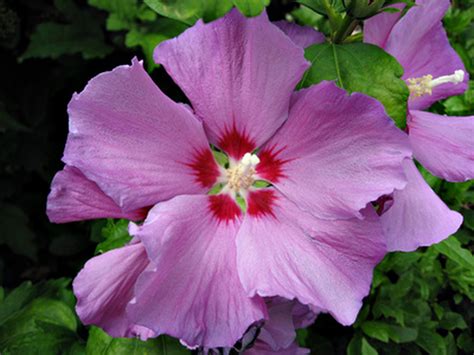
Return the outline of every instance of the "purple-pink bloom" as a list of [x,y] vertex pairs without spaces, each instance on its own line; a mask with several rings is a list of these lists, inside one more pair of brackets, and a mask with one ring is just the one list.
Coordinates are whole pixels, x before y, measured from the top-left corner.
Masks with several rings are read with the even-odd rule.
[[[417,0],[416,5],[400,18],[401,13],[383,13],[366,21],[364,29],[364,41],[381,47],[396,58],[404,68],[403,78],[410,89],[409,108],[407,123],[407,130],[415,158],[428,170],[433,174],[449,181],[463,181],[474,178],[474,117],[449,117],[421,111],[440,99],[463,93],[467,89],[468,77],[462,61],[450,45],[441,21],[450,4],[449,0]],[[393,196],[393,205],[381,217],[389,249],[407,251],[439,242],[458,230],[462,222],[462,216],[458,213],[450,210],[428,186],[411,161],[406,161],[405,166],[408,182],[405,189],[396,191]],[[399,5],[400,10],[405,5]]]
[[[156,87],[138,60],[93,78],[81,93],[74,95],[69,106],[70,130],[63,159],[67,166],[54,181],[48,203],[49,219],[59,222],[92,218],[121,217],[139,221],[142,211],[148,211],[144,224],[130,224],[134,243],[92,258],[74,281],[74,291],[78,299],[77,313],[84,323],[100,325],[113,336],[139,335],[144,338],[165,333],[179,338],[190,347],[201,346],[208,348],[232,346],[253,323],[269,318],[263,297],[281,296],[330,313],[344,325],[354,322],[364,297],[369,292],[373,269],[387,251],[380,223],[369,203],[407,185],[402,161],[412,155],[406,135],[395,127],[379,102],[362,94],[349,95],[328,81],[293,94],[294,88],[308,66],[301,49],[263,14],[249,20],[235,10],[209,25],[199,22],[176,38],[159,44],[154,57],[168,72],[190,100],[192,107],[173,102]],[[228,155],[229,163],[225,167],[216,164],[210,144]],[[259,179],[269,184],[263,189],[253,185]],[[236,198],[245,199],[246,209],[239,208]],[[217,185],[222,189],[216,194],[207,194]],[[87,207],[82,214],[76,211],[83,202]]]
[[266,300],[269,317],[265,322],[262,328],[260,328],[260,332],[252,347],[243,353],[247,355],[268,354],[294,355],[309,354],[309,349],[300,348],[296,341],[296,329],[307,327],[315,320],[319,311],[312,310],[307,306],[305,306],[296,301],[290,301],[279,297],[275,297]]

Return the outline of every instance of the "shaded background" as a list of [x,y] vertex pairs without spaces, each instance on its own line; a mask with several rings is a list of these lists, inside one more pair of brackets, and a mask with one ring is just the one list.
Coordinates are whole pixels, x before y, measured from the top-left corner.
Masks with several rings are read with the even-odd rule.
[[[0,291],[0,354],[43,354],[76,353],[104,354],[175,354],[188,353],[170,338],[164,337],[144,343],[137,340],[113,340],[96,328],[84,328],[73,313],[74,302],[70,282],[85,262],[95,254],[123,245],[129,238],[124,221],[100,221],[54,225],[49,223],[45,214],[46,199],[52,177],[62,168],[61,157],[66,138],[68,121],[66,109],[73,92],[82,90],[89,79],[99,73],[129,62],[134,55],[144,59],[147,69],[163,91],[176,100],[185,102],[185,98],[163,69],[154,66],[150,59],[153,48],[158,42],[181,33],[193,19],[182,22],[159,16],[139,0],[0,0],[0,283],[3,287]],[[424,172],[428,181],[450,207],[460,211],[465,217],[464,227],[454,236],[441,244],[412,253],[395,253],[388,255],[375,272],[374,286],[354,327],[342,327],[327,315],[320,316],[314,325],[298,333],[299,343],[320,354],[423,354],[442,354],[473,353],[474,297],[473,214],[474,190],[470,182],[458,184],[446,183]],[[469,0],[455,1],[444,21],[453,45],[463,59],[472,77],[474,64],[474,3]],[[267,10],[272,21],[290,16],[301,24],[316,25],[323,31],[328,27],[324,19],[289,1],[272,1]],[[470,90],[465,94],[433,105],[431,111],[453,115],[474,115],[474,85],[471,80]]]

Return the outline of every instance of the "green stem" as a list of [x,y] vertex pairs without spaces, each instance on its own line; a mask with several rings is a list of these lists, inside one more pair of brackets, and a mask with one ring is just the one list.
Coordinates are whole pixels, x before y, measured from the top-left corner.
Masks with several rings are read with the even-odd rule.
[[334,8],[331,6],[328,0],[321,0],[327,15],[332,29],[335,31],[340,27],[342,19],[340,14],[336,12]]
[[358,25],[359,21],[355,19],[348,15],[346,15],[346,16],[343,20],[342,24],[340,25],[333,38],[333,42],[336,43],[342,43],[346,37],[350,35],[356,27]]

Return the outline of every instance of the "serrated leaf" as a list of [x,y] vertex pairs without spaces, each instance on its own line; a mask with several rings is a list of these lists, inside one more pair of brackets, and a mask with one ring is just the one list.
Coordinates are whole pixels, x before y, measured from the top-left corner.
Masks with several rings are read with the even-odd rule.
[[31,36],[31,40],[26,50],[18,59],[21,61],[31,58],[57,58],[63,55],[81,54],[84,59],[99,58],[103,58],[112,51],[112,47],[105,43],[104,35],[101,28],[101,20],[88,9],[83,10],[76,6],[73,0],[56,0],[56,5],[66,16],[70,20],[68,24],[49,22],[39,24]]
[[344,10],[343,0],[330,0],[326,1],[316,0],[295,0],[299,3],[305,6],[319,14],[324,15],[326,16],[328,11],[326,6],[332,7],[336,12],[343,12]]
[[376,46],[363,43],[354,43],[341,45],[326,43],[310,46],[305,51],[305,57],[311,62],[311,66],[305,73],[298,87],[307,87],[325,80],[336,81],[337,85],[349,92],[360,92],[379,100],[384,106],[388,114],[396,123],[398,127],[404,128],[406,124],[407,100],[410,93],[404,81],[400,79],[403,74],[403,68],[394,58]]
[[203,18],[206,21],[210,21],[221,17],[231,9],[232,5],[232,0],[203,0],[199,1],[193,0],[143,0],[148,6],[159,14],[163,16],[183,22],[189,25],[194,24],[199,18]]
[[474,257],[468,249],[464,249],[459,241],[453,236],[440,243],[433,246],[433,248],[454,262],[466,268],[470,269],[474,269]]
[[152,71],[157,66],[154,61],[153,56],[153,52],[157,45],[163,41],[176,36],[183,32],[187,27],[186,25],[180,22],[166,18],[161,18],[151,24],[144,25],[131,29],[127,34],[125,40],[125,45],[130,48],[140,46],[145,55],[148,71]]
[[264,8],[270,4],[270,0],[233,0],[234,5],[238,8],[240,12],[246,16],[251,17],[259,15],[264,9]]
[[364,338],[362,338],[361,345],[361,354],[364,355],[378,355],[378,353],[376,349]]
[[71,308],[61,301],[45,298],[37,298],[26,307],[12,317],[0,327],[0,352],[4,352],[28,354],[33,353],[43,354],[56,353],[67,344],[74,342],[76,337],[75,333],[77,324],[75,315]]
[[132,239],[128,232],[128,220],[116,220],[118,221],[111,220],[107,220],[106,226],[102,230],[102,235],[105,240],[98,244],[96,248],[96,254],[100,253],[104,253],[110,250],[121,247],[128,243]]
[[435,330],[424,327],[420,327],[418,336],[415,342],[430,355],[446,355],[447,351],[445,342],[442,336],[438,334]]
[[407,327],[402,327],[378,321],[367,321],[363,323],[362,322],[361,327],[365,334],[373,338],[381,341],[387,343],[389,339],[397,343],[404,343],[412,341],[416,339],[418,334],[416,329]]
[[159,355],[167,354],[168,355],[182,355],[191,354],[176,340],[166,336],[162,336],[146,341],[142,341],[138,339],[128,338],[112,338],[99,328],[95,327],[91,327],[89,331],[89,336],[86,347],[86,351],[88,355]]
[[462,329],[467,329],[467,325],[464,319],[461,314],[453,312],[445,312],[439,324],[440,327],[447,330]]

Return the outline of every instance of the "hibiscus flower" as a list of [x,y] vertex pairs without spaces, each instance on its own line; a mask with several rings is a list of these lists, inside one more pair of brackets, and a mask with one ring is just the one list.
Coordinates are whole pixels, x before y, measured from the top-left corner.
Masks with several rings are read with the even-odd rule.
[[[474,117],[449,117],[423,111],[439,100],[462,93],[467,89],[468,77],[462,61],[450,45],[441,21],[450,4],[450,0],[417,0],[416,4],[400,19],[401,13],[383,13],[372,18],[365,22],[364,31],[364,42],[378,45],[396,58],[404,68],[403,78],[410,89],[409,108],[407,123],[407,131],[415,158],[434,175],[452,182],[459,182],[474,178]],[[441,241],[457,231],[462,223],[462,215],[449,209],[429,187],[411,160],[404,162],[408,183],[405,189],[395,191],[391,207],[384,212],[381,217],[389,250],[411,251],[420,246],[427,246]],[[397,8],[402,9],[404,5],[399,4]]]
[[177,337],[190,347],[201,346],[209,348],[232,346],[253,323],[269,318],[263,297],[280,296],[330,313],[344,325],[354,322],[364,297],[369,292],[373,269],[386,251],[380,223],[369,202],[406,186],[402,163],[411,153],[406,135],[395,127],[378,101],[361,94],[348,94],[329,81],[295,93],[294,89],[308,66],[301,49],[263,14],[250,20],[234,10],[223,18],[208,24],[200,22],[177,37],[158,45],[155,56],[189,99],[192,107],[174,102],[157,88],[138,60],[97,76],[69,104],[69,134],[63,159],[67,167],[54,178],[48,202],[48,216],[55,222],[108,217],[144,220],[143,224],[130,224],[133,243],[91,259],[74,281],[73,288],[78,299],[77,312],[84,324],[97,324],[114,336],[155,336],[164,333]]

